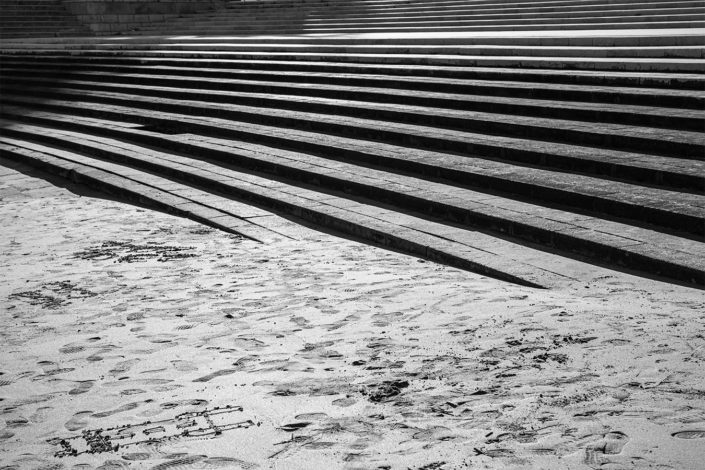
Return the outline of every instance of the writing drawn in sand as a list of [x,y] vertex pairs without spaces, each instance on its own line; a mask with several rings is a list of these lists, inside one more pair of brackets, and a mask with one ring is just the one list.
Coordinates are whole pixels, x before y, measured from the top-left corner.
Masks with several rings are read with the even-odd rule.
[[148,421],[138,424],[128,424],[106,429],[92,429],[84,430],[81,435],[49,439],[48,443],[60,447],[55,453],[55,457],[64,457],[107,452],[113,452],[141,444],[153,444],[180,439],[199,438],[212,438],[232,429],[247,428],[256,424],[251,419],[241,420],[242,407],[229,405],[223,408],[218,407],[199,411],[182,413],[173,418],[156,421]]

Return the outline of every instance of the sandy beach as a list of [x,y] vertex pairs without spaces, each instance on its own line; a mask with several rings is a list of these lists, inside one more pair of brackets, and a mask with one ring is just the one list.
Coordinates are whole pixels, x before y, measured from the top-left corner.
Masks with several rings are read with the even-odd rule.
[[593,282],[559,290],[537,290],[511,284],[301,227],[301,239],[260,244],[186,220],[113,200],[70,186],[58,186],[27,172],[0,166],[0,313],[2,320],[0,347],[0,469],[338,469],[619,469],[698,470],[705,460],[705,296],[702,291],[610,271]]

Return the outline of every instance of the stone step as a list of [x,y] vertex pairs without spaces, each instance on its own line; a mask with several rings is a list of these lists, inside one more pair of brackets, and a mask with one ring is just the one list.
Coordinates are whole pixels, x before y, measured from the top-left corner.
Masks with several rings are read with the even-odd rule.
[[[466,31],[499,30],[527,30],[531,28],[552,29],[599,29],[620,28],[620,24],[633,26],[640,25],[653,25],[661,27],[666,24],[670,28],[680,24],[687,25],[692,22],[692,27],[702,27],[704,16],[702,12],[679,14],[621,15],[583,16],[555,17],[516,19],[430,19],[426,20],[414,18],[393,20],[380,19],[379,21],[345,21],[341,18],[333,18],[328,21],[322,20],[316,21],[305,16],[297,18],[289,15],[269,20],[241,19],[233,19],[225,18],[221,21],[211,18],[199,19],[198,15],[192,18],[176,19],[173,23],[190,29],[211,28],[216,31],[225,28],[235,31],[246,31],[271,28],[272,31],[291,30],[322,31],[347,30],[364,32],[419,29],[429,31],[459,30]],[[151,29],[159,29],[164,26],[156,24]],[[166,27],[172,26],[168,21]]]
[[[512,258],[515,253],[526,257],[525,248],[475,231],[470,231],[403,214],[391,215],[376,205],[293,186],[199,161],[192,161],[181,156],[131,147],[119,142],[105,141],[100,145],[103,161],[78,153],[37,144],[32,141],[0,137],[0,155],[85,183],[111,194],[126,195],[230,232],[238,233],[250,228],[250,223],[208,205],[229,203],[233,197],[260,205],[283,214],[292,215],[309,222],[373,243],[514,283],[534,287],[556,287],[573,279],[537,266],[543,253],[536,251],[536,264],[527,264]],[[207,197],[208,192],[218,191],[219,198]],[[168,172],[155,176],[155,170]],[[190,185],[185,188],[181,180]]]
[[2,28],[15,28],[22,27],[26,28],[41,27],[59,27],[67,25],[72,25],[74,26],[79,24],[75,17],[67,16],[61,16],[53,14],[47,14],[45,18],[41,16],[37,15],[30,18],[22,17],[11,18],[3,17],[1,22]]
[[[138,44],[117,44],[113,42],[85,44],[72,43],[63,45],[59,50],[68,51],[76,50],[96,52],[101,51],[129,50],[146,51],[214,51],[231,53],[236,52],[266,54],[320,54],[327,56],[334,54],[339,55],[377,55],[381,54],[398,56],[403,55],[417,56],[430,55],[460,56],[527,57],[610,58],[705,58],[705,45],[673,46],[593,46],[589,47],[581,46],[491,45],[420,45],[416,44],[398,45],[317,44],[301,43],[275,44],[216,42],[203,42],[165,43],[144,41]],[[43,45],[36,43],[24,43],[17,48],[28,50]]]
[[60,90],[48,90],[44,81],[27,77],[22,84],[9,82],[5,87],[6,91],[60,99],[75,98],[96,103],[119,104],[131,101],[133,105],[146,109],[182,112],[187,108],[200,115],[246,120],[261,123],[278,121],[292,127],[342,135],[372,136],[376,139],[404,145],[412,142],[432,148],[464,151],[477,133],[514,138],[528,138],[552,145],[556,143],[572,143],[583,146],[595,146],[689,159],[701,159],[705,150],[705,136],[698,132],[562,120],[400,105],[320,98],[227,92],[192,91],[162,87],[132,86],[127,91],[119,85],[64,81]]
[[[602,71],[598,72],[578,70],[501,68],[487,67],[433,66],[404,64],[380,64],[316,62],[270,61],[250,61],[204,58],[174,58],[115,55],[105,56],[84,55],[68,55],[59,51],[39,53],[16,50],[11,54],[5,49],[5,55],[0,55],[0,64],[18,60],[36,67],[53,62],[84,68],[98,64],[108,67],[117,67],[116,72],[128,66],[141,70],[145,67],[167,67],[173,73],[179,74],[190,69],[210,70],[219,76],[223,74],[243,74],[249,77],[281,77],[287,81],[297,76],[299,80],[315,80],[316,76],[333,77],[354,81],[357,77],[373,75],[381,80],[375,81],[395,86],[396,81],[402,81],[406,84],[414,83],[416,89],[428,89],[423,83],[436,83],[440,80],[453,80],[457,84],[472,80],[511,82],[533,83],[534,88],[542,89],[553,84],[572,85],[575,91],[583,86],[600,87],[627,87],[638,93],[644,88],[663,89],[668,90],[667,94],[678,94],[683,101],[690,95],[697,100],[705,86],[704,74],[680,73]],[[503,83],[498,83],[499,88],[503,87]]]
[[25,10],[42,10],[49,9],[47,10],[63,9],[64,7],[61,2],[57,0],[51,1],[23,2],[10,2],[5,0],[0,2],[0,6],[4,11]]
[[[692,9],[702,8],[702,2],[698,1],[653,3],[602,4],[550,7],[521,7],[513,8],[503,7],[499,13],[495,5],[479,6],[456,6],[444,9],[408,9],[400,8],[372,10],[368,9],[344,11],[332,11],[328,9],[312,9],[307,12],[307,17],[312,19],[323,18],[381,18],[397,16],[402,16],[408,18],[423,17],[435,15],[440,16],[459,15],[457,16],[473,15],[479,17],[485,15],[489,16],[510,15],[537,15],[581,13],[594,11],[605,12],[628,12],[632,11],[641,12],[677,12]],[[210,14],[214,18],[218,16],[232,18],[249,15],[257,19],[273,16],[271,13],[254,11],[241,11],[237,9]]]
[[29,12],[21,10],[13,11],[3,11],[3,15],[1,20],[4,25],[11,22],[25,22],[29,23],[38,22],[47,22],[53,20],[65,20],[76,21],[76,17],[67,13],[65,10],[51,10],[47,9],[42,11],[33,11]]
[[[308,12],[300,17],[310,25],[333,24],[356,24],[413,23],[420,24],[432,22],[441,24],[448,21],[481,23],[506,22],[518,22],[532,20],[549,21],[553,22],[563,19],[568,19],[574,23],[585,19],[585,22],[594,22],[597,17],[604,21],[614,18],[637,18],[644,21],[653,18],[663,21],[667,19],[675,20],[687,17],[698,18],[705,10],[701,4],[697,6],[682,8],[670,8],[627,10],[599,10],[543,12],[504,13],[479,13],[473,10],[444,12],[440,11],[412,14],[403,12],[389,11],[383,14],[368,12],[350,13],[344,16],[327,12],[323,14],[313,14]],[[217,22],[226,22],[233,25],[245,25],[249,22],[260,25],[269,23],[282,24],[292,20],[286,11],[276,15],[239,14],[217,11],[190,15],[176,21]]]
[[[97,72],[62,70],[54,68],[42,72],[32,68],[16,68],[9,64],[3,64],[2,76],[6,83],[26,83],[29,76],[46,81],[59,80],[63,83],[105,83],[196,90],[206,90],[292,96],[364,101],[394,104],[552,118],[570,120],[589,121],[699,131],[705,127],[705,118],[700,111],[705,97],[704,92],[701,101],[694,100],[692,96],[687,95],[689,104],[680,100],[674,104],[679,108],[668,108],[668,95],[655,93],[655,95],[633,94],[630,89],[625,92],[600,93],[613,103],[587,103],[571,96],[570,89],[558,88],[551,100],[545,94],[539,99],[523,97],[516,93],[506,97],[464,93],[462,89],[455,93],[422,91],[397,87],[352,86],[248,80],[231,77],[218,79],[190,75],[186,77],[163,75],[153,72],[149,74],[137,74],[122,70],[110,72]],[[640,103],[648,98],[664,106],[645,106],[641,104],[629,104],[630,100]],[[590,95],[590,90],[581,90],[594,102],[596,97]],[[503,88],[506,84],[494,84]]]
[[29,31],[25,28],[20,28],[16,29],[6,28],[0,31],[0,37],[11,39],[31,38],[44,36],[45,37],[60,37],[73,36],[80,37],[86,34],[86,31],[82,28],[65,27],[67,28],[43,28],[45,29],[36,28]]
[[[229,165],[225,167],[206,161],[197,160],[159,150],[147,150],[142,147],[110,139],[100,139],[85,134],[45,131],[34,129],[27,136],[38,135],[56,139],[66,150],[91,154],[87,159],[93,167],[105,166],[96,162],[96,157],[170,178],[194,183],[225,193],[229,191],[236,195],[280,208],[297,215],[311,211],[319,214],[308,214],[306,218],[319,222],[327,215],[336,215],[346,223],[358,226],[347,230],[358,236],[373,227],[380,231],[370,238],[383,239],[394,248],[400,248],[386,239],[400,237],[426,248],[427,252],[448,246],[428,237],[413,239],[415,229],[433,237],[438,235],[451,240],[459,236],[458,229],[427,218],[420,218],[414,213],[405,214],[374,205],[362,204],[358,200],[337,196],[338,192],[321,192],[287,181],[276,181],[248,173],[246,179],[236,166]],[[642,238],[611,237],[577,225],[559,232],[555,222],[548,227],[523,227],[529,220],[494,205],[497,201],[468,203],[466,199],[444,199],[438,205],[445,211],[463,213],[470,217],[493,219],[501,225],[501,217],[515,218],[511,222],[514,235],[522,231],[550,234],[556,244],[567,246],[578,252],[586,249],[609,252],[612,260],[620,259],[623,253],[629,253],[630,264],[636,266],[648,265],[651,270],[686,277],[688,281],[701,282],[702,268],[691,261],[687,265],[678,264],[692,259],[692,255],[684,256],[677,249],[693,250],[700,256],[703,243],[678,239],[627,226],[630,236]],[[536,276],[537,268],[500,259],[491,252],[494,265],[487,273],[488,263],[482,263],[485,273],[506,279],[514,273],[514,281],[543,286],[555,281],[556,274],[541,273]],[[496,239],[479,237],[473,232],[471,236],[473,253],[498,249]],[[412,197],[427,201],[436,197],[424,184]],[[642,239],[655,236],[659,243],[657,253],[651,243]],[[373,184],[375,179],[361,175],[357,180]],[[369,224],[368,216],[373,216],[385,224]],[[530,220],[535,224],[542,217],[534,213]],[[593,222],[588,218],[577,222],[588,226]],[[511,248],[504,252],[512,253],[517,250]],[[25,148],[36,144],[23,143]],[[660,259],[666,253],[669,259]],[[597,223],[604,229],[603,221]],[[532,274],[537,277],[527,279]],[[355,214],[364,215],[362,219]]]
[[695,28],[705,28],[705,21],[672,21],[650,22],[638,21],[618,23],[613,22],[601,23],[559,23],[539,25],[535,24],[519,25],[460,26],[454,27],[436,27],[432,26],[416,27],[411,26],[401,27],[386,27],[382,28],[368,27],[359,28],[349,27],[328,28],[328,27],[311,28],[301,25],[296,27],[260,28],[254,26],[249,29],[224,27],[220,28],[204,26],[200,27],[184,27],[175,24],[172,29],[167,25],[139,31],[135,30],[135,34],[186,34],[197,35],[252,34],[272,34],[275,30],[277,34],[339,34],[362,33],[406,33],[433,32],[437,33],[458,32],[496,32],[500,31],[511,32],[571,30],[579,31],[586,30],[646,29]]
[[371,11],[376,12],[391,11],[415,11],[464,9],[487,10],[540,9],[580,8],[580,9],[609,6],[626,9],[635,8],[643,8],[653,5],[671,5],[675,6],[693,3],[692,1],[643,0],[637,1],[613,0],[554,1],[542,2],[499,2],[495,1],[477,2],[459,0],[450,2],[446,1],[420,2],[407,3],[403,2],[376,2],[372,3],[358,2],[234,2],[226,5],[226,9],[251,14],[262,12],[286,9],[296,9],[308,11],[330,11],[339,14],[350,11]]
[[679,58],[674,59],[577,57],[488,56],[438,55],[414,54],[337,54],[294,52],[276,53],[249,51],[190,51],[156,50],[152,51],[130,50],[90,50],[58,51],[54,49],[36,49],[28,50],[20,48],[15,49],[9,45],[2,50],[6,54],[18,54],[51,55],[61,52],[68,54],[84,54],[93,57],[108,57],[112,56],[150,58],[199,58],[265,62],[318,62],[382,64],[397,64],[402,63],[406,66],[414,66],[421,65],[437,67],[445,66],[460,67],[506,67],[596,70],[611,70],[653,72],[705,73],[705,61],[701,59]]
[[[357,17],[343,18],[334,17],[326,18],[313,18],[308,16],[297,19],[286,16],[267,18],[229,17],[222,15],[199,16],[191,18],[187,17],[178,17],[168,20],[167,26],[180,26],[197,28],[210,26],[216,29],[229,28],[234,31],[251,29],[282,28],[292,29],[297,28],[316,29],[346,27],[385,29],[403,27],[462,27],[517,26],[549,24],[558,24],[562,21],[585,26],[579,29],[590,29],[589,25],[594,23],[677,22],[690,21],[703,22],[704,9],[688,9],[681,12],[658,11],[651,14],[644,12],[634,15],[618,15],[614,16],[607,14],[596,16],[592,15],[578,16],[568,14],[564,15],[517,15],[516,18],[511,17],[494,19],[486,17],[477,18],[465,15],[432,16],[424,17],[406,17],[402,16],[374,18]],[[163,27],[158,23],[149,28],[156,29]]]
[[[223,119],[191,117],[174,113],[152,112],[121,106],[104,105],[97,109],[95,105],[70,104],[58,102],[44,103],[37,99],[9,99],[6,104],[25,105],[36,110],[32,113],[33,122],[40,118],[34,117],[38,108],[74,116],[98,116],[103,119],[124,120],[126,115],[134,116],[133,123],[145,123],[164,132],[179,133],[186,126],[200,129],[202,133],[259,142],[269,143],[273,146],[298,149],[306,152],[330,155],[349,155],[356,160],[394,167],[398,166],[389,155],[416,155],[429,150],[406,147],[400,150],[392,144],[334,136],[304,130],[286,129],[241,121],[231,121]],[[504,150],[490,147],[486,141],[479,141],[473,150],[459,154],[466,158],[505,162],[521,167],[534,166],[543,167],[552,171],[571,172],[639,184],[651,184],[665,189],[690,190],[701,194],[703,190],[702,184],[703,162],[620,152],[584,148],[555,144],[551,153],[545,152],[536,142],[516,139],[501,139],[497,146],[505,145]],[[454,172],[443,170],[443,162],[451,157],[446,157],[440,162],[432,160],[426,165],[415,163],[409,156],[409,170],[453,180],[459,179]],[[28,119],[29,109],[12,112],[13,107],[5,105],[3,111],[5,115],[22,122]],[[50,124],[61,125],[52,115]],[[477,164],[484,167],[487,163]]]
[[[372,162],[379,165],[382,160],[387,167],[397,168],[406,164],[409,168],[401,171],[416,171],[446,178],[464,184],[470,175],[457,173],[457,165],[446,167],[445,162],[459,157],[444,155],[439,159],[437,153],[418,149],[404,148],[348,138],[343,138],[303,131],[249,123],[245,121],[235,122],[230,120],[207,118],[197,118],[171,113],[157,113],[119,106],[101,106],[98,110],[95,105],[82,107],[75,105],[68,106],[57,103],[48,107],[69,114],[95,116],[103,118],[124,120],[126,116],[134,116],[135,122],[142,122],[165,133],[180,133],[184,125],[207,135],[219,135],[256,142],[268,142],[272,145],[328,155],[344,154],[367,163]],[[633,161],[639,155],[623,154],[611,155],[624,166],[623,173],[635,174],[640,166],[642,172],[651,166],[651,171],[673,171],[686,175],[690,173],[696,181],[702,173],[703,164],[697,161],[691,168],[671,159],[642,156],[642,162]],[[694,218],[683,224],[684,220],[672,223],[671,228],[693,230],[699,233],[704,228],[697,220],[698,215],[694,213]],[[475,162],[484,167],[493,163],[482,163],[475,154],[469,153],[459,158],[465,165]],[[668,223],[663,214],[655,214],[650,220],[661,226]],[[16,112],[9,117],[22,120],[26,112]],[[478,182],[479,185],[492,185],[497,188],[496,181]],[[404,155],[405,161],[400,163],[394,159],[394,155]],[[428,156],[426,166],[421,163],[414,164],[414,160],[424,162],[424,155]],[[527,191],[521,195],[538,194],[542,191]],[[653,206],[656,211],[662,202],[656,201]],[[490,178],[493,172],[483,174],[485,178]],[[549,161],[551,170],[555,170],[553,161]],[[698,207],[697,196],[692,207]],[[473,176],[474,181],[479,181],[480,176]],[[698,188],[701,194],[703,189],[701,183]],[[586,155],[593,155],[586,148]],[[465,160],[470,157],[476,160]],[[594,185],[601,188],[605,185]]]
[[[294,89],[303,94],[320,93],[322,97],[329,89],[345,92],[348,88],[361,93],[373,93],[376,88],[391,100],[398,92],[413,96],[417,92],[473,95],[475,100],[488,100],[505,97],[526,100],[581,101],[584,112],[591,109],[592,104],[615,104],[700,110],[705,108],[705,91],[677,89],[669,82],[651,84],[667,85],[667,88],[624,86],[608,86],[603,82],[592,84],[559,84],[556,76],[554,82],[522,81],[515,75],[503,77],[498,70],[496,76],[473,78],[410,77],[378,74],[354,74],[253,70],[180,66],[141,66],[137,64],[115,64],[77,61],[72,58],[53,61],[48,60],[36,61],[6,56],[2,58],[2,74],[32,73],[38,76],[64,78],[88,75],[94,80],[109,81],[119,79],[124,82],[162,85],[167,86],[174,80],[183,80],[186,85],[195,82],[204,89],[227,89],[236,85],[259,91],[271,90],[278,93],[283,89]],[[646,81],[648,76],[638,75],[633,77]],[[383,97],[375,94],[375,100],[384,101]],[[599,78],[608,80],[607,73]]]
[[[652,229],[691,227],[698,231],[705,215],[705,186],[701,184],[699,195],[603,180],[598,178],[519,166],[462,155],[442,153],[342,138],[327,144],[326,136],[305,131],[293,132],[278,128],[240,123],[238,129],[238,139],[203,138],[169,141],[170,137],[156,133],[169,128],[159,124],[148,126],[154,131],[146,133],[136,128],[103,129],[84,119],[73,123],[71,115],[48,113],[35,114],[23,109],[6,111],[5,116],[49,128],[60,128],[136,142],[151,148],[162,148],[230,163],[237,160],[238,166],[308,182],[332,177],[334,171],[339,176],[329,189],[344,187],[347,192],[356,191],[339,175],[361,173],[399,187],[419,187],[418,177],[427,180],[426,188],[436,187],[439,194],[452,192],[445,185],[452,181],[453,186],[471,189],[474,193],[457,196],[484,200],[487,196],[478,196],[477,191],[486,191],[519,201],[552,206],[559,200],[561,209],[599,217],[612,216],[635,223],[649,223]],[[235,157],[224,147],[230,147],[241,152],[254,146],[259,149]],[[364,194],[381,194],[379,189],[365,188]],[[440,178],[441,183],[432,183]],[[359,166],[368,167],[362,171]]]
[[[529,32],[450,33],[446,34],[430,33],[400,33],[379,35],[355,34],[341,36],[325,37],[302,35],[277,35],[257,36],[256,43],[263,45],[271,44],[354,45],[382,46],[416,45],[437,46],[443,45],[454,46],[536,46],[559,47],[632,47],[681,46],[705,45],[705,31],[697,28],[682,28],[680,29],[621,30],[613,31],[592,30],[584,31],[548,31],[539,33]],[[175,43],[211,43],[248,44],[253,42],[252,36],[220,36],[210,35],[205,37],[193,36],[150,36],[92,37],[68,39],[37,38],[30,42],[22,41],[12,47],[19,47],[26,44],[32,48],[42,45],[62,49],[78,44],[88,46],[95,44],[116,44],[137,45],[157,41],[165,45]]]

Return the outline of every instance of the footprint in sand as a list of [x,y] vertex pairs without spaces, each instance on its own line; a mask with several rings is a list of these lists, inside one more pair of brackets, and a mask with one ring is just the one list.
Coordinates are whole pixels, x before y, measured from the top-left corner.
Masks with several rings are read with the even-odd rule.
[[130,467],[128,463],[123,461],[117,460],[107,460],[101,465],[95,468],[98,470],[116,470],[129,469]]
[[93,386],[94,382],[92,381],[80,381],[82,382],[78,382],[78,384],[75,388],[71,389],[68,393],[70,395],[77,395],[85,393],[89,391]]
[[684,431],[677,432],[672,434],[672,436],[681,439],[701,439],[705,438],[705,430],[688,430]]
[[198,368],[193,362],[182,360],[174,360],[170,362],[178,372],[188,372],[198,370]]
[[248,338],[238,337],[240,338],[235,338],[231,341],[231,345],[234,347],[248,350],[251,349],[261,348],[267,345],[263,342],[254,338]]
[[433,426],[423,430],[417,432],[413,434],[412,439],[433,441],[438,440],[450,440],[456,437],[449,428],[442,426]]
[[93,414],[93,411],[82,411],[73,415],[69,421],[65,423],[64,427],[70,431],[76,431],[86,427],[88,423],[86,418]]
[[130,369],[140,361],[137,359],[131,359],[124,361],[118,362],[109,372],[110,374],[115,375],[121,374],[126,372],[130,370]]
[[85,348],[85,347],[81,345],[73,344],[70,343],[63,346],[59,349],[59,352],[63,354],[72,354],[80,352],[86,349]]
[[190,468],[209,469],[221,468],[251,470],[258,468],[258,465],[235,458],[223,457],[211,457],[204,455],[188,455],[164,462],[151,467],[151,470],[185,470]]
[[216,378],[223,376],[234,374],[241,370],[238,368],[227,369],[219,370],[198,378],[191,381],[193,382],[207,382]]
[[357,403],[356,399],[349,397],[345,397],[347,398],[342,398],[331,401],[333,405],[341,407],[348,407],[353,405]]
[[48,417],[49,413],[53,408],[49,407],[40,407],[28,418],[34,423],[41,423],[46,421]]
[[107,417],[123,412],[132,410],[138,407],[142,402],[132,402],[134,403],[129,403],[115,409],[102,412],[94,413],[89,417],[93,418],[103,418]]
[[18,428],[29,425],[29,420],[26,418],[22,416],[16,416],[18,417],[10,418],[6,419],[6,424],[7,428]]
[[127,453],[122,455],[123,460],[133,461],[137,461],[146,460],[150,459],[151,455],[149,453],[141,452],[134,452],[130,453]]
[[305,413],[294,416],[296,420],[303,421],[320,421],[327,420],[329,416],[325,413],[319,412],[315,412],[311,413]]
[[585,464],[592,466],[600,466],[610,461],[605,457],[608,455],[616,455],[621,453],[623,448],[629,441],[629,437],[624,433],[617,431],[613,431],[606,433],[601,441],[586,448]]
[[183,457],[173,459],[166,462],[161,463],[151,467],[151,470],[181,470],[198,465],[200,467],[200,463],[208,457],[204,455],[188,455]]
[[212,469],[219,468],[234,469],[253,470],[259,467],[257,464],[241,460],[236,458],[222,457],[208,457],[200,463],[204,466],[198,468],[205,468]]

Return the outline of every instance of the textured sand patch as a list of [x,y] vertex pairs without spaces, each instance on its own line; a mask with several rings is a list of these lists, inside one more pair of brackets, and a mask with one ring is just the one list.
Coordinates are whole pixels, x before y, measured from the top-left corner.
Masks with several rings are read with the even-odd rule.
[[532,290],[323,234],[311,233],[309,241],[260,245],[175,217],[108,200],[77,195],[33,177],[0,167],[1,277],[0,461],[4,468],[200,469],[221,468],[329,469],[334,468],[452,469],[459,468],[613,469],[624,468],[697,469],[705,457],[705,299],[702,292],[616,273],[569,291]]

